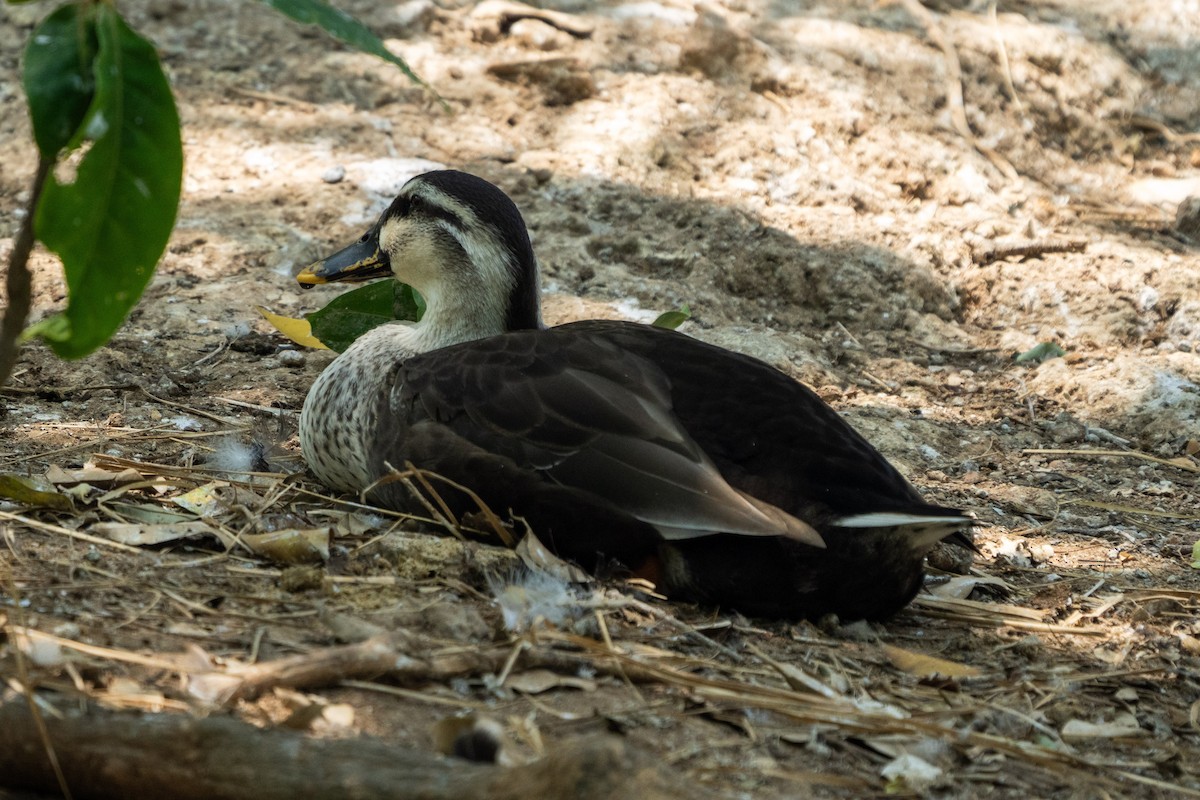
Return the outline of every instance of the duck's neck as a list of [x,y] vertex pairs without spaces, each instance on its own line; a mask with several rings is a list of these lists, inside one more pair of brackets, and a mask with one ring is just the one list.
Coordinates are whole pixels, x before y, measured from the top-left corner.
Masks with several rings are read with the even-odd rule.
[[466,270],[454,275],[453,280],[417,288],[426,301],[426,311],[420,322],[410,326],[407,335],[409,348],[414,352],[420,353],[452,345],[494,336],[512,330],[541,328],[536,270],[532,276],[532,280],[517,286],[488,286],[477,270]]
[[439,291],[441,286],[421,293],[426,301],[426,312],[419,322],[411,326],[412,346],[416,352],[426,352],[443,347],[497,335],[505,331],[506,308],[490,303],[478,295],[459,290]]

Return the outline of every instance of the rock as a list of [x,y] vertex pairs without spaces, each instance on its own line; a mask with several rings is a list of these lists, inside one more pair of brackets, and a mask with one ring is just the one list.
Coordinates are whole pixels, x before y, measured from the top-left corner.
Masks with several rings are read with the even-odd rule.
[[527,48],[543,51],[551,51],[563,48],[570,43],[571,37],[563,31],[559,30],[547,23],[537,19],[526,18],[515,21],[509,30],[509,35],[515,40]]
[[425,31],[434,17],[435,7],[431,0],[409,0],[393,6],[390,13],[390,21],[404,30],[405,35]]
[[279,353],[278,359],[281,365],[290,368],[296,368],[303,367],[306,362],[306,358],[303,352],[296,350],[284,350]]
[[560,58],[498,63],[488,67],[487,72],[504,81],[533,87],[542,91],[544,104],[551,107],[570,105],[594,96],[597,90],[594,80],[583,64],[574,58]]
[[744,32],[731,28],[724,18],[710,10],[701,12],[692,28],[688,45],[681,51],[679,67],[683,70],[696,70],[708,77],[716,79],[737,72],[740,67],[747,67],[746,57],[757,54],[753,42]]
[[1175,231],[1182,236],[1194,242],[1200,242],[1200,195],[1193,195],[1184,199],[1177,207],[1175,223]]

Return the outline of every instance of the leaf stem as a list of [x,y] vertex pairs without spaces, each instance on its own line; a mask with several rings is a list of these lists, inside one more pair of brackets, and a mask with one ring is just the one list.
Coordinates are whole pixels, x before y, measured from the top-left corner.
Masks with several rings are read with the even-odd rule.
[[11,251],[6,276],[6,294],[8,303],[0,326],[0,387],[5,385],[15,365],[19,350],[19,338],[28,318],[31,307],[31,274],[28,268],[28,261],[35,240],[34,229],[34,217],[44,184],[53,166],[53,161],[39,154],[38,166],[33,181],[25,215]]

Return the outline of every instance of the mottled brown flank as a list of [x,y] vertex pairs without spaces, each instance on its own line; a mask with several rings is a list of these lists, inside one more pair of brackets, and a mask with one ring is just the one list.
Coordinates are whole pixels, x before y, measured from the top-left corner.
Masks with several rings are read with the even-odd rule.
[[367,456],[377,423],[375,408],[369,401],[388,391],[388,367],[404,357],[405,352],[378,328],[359,339],[321,373],[310,391],[301,414],[300,435],[305,460],[318,479],[331,487],[349,492],[359,492],[374,480],[367,465]]

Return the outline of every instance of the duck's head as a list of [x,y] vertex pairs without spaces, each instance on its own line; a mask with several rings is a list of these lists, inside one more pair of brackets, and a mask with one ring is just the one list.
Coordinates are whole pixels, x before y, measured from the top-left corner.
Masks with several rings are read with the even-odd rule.
[[513,201],[496,186],[476,176],[450,169],[425,173],[410,179],[378,220],[359,240],[330,256],[307,266],[296,278],[304,288],[333,281],[360,282],[389,275],[417,290],[427,302],[426,319],[452,317],[473,319],[479,335],[490,335],[509,330],[536,328],[541,326],[537,264],[523,219]]

